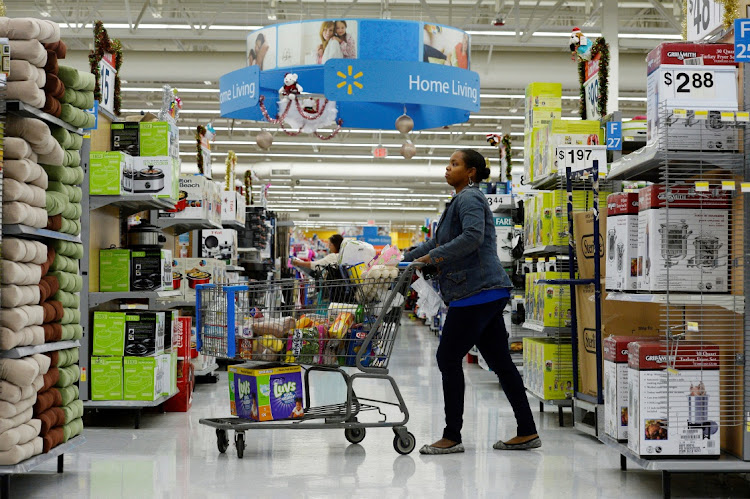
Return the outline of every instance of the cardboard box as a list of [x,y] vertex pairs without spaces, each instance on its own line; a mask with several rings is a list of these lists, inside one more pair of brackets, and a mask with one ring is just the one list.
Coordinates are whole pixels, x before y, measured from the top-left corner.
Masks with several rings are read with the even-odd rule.
[[194,300],[196,293],[196,286],[199,284],[209,284],[214,283],[214,274],[215,268],[212,259],[194,258],[181,259],[173,259],[177,266],[173,268],[173,273],[177,272],[182,275],[181,287],[186,300]]
[[[540,156],[536,159],[539,164],[540,177],[558,173],[558,166],[556,152],[558,146],[567,145],[599,145],[603,143],[602,127],[599,121],[593,120],[580,120],[576,121],[555,119],[541,129],[540,146]],[[565,171],[560,172],[564,177]]]
[[153,250],[133,250],[131,253],[131,278],[130,287],[131,291],[158,291],[162,290],[164,272],[163,267],[162,252],[158,249]]
[[528,85],[525,91],[525,103],[526,109],[537,108],[562,108],[562,83],[533,82]]
[[222,222],[237,220],[238,215],[237,214],[238,209],[237,200],[237,195],[236,191],[227,191],[222,191],[221,214],[221,218]]
[[525,124],[526,130],[531,130],[535,128],[546,126],[554,120],[560,120],[562,117],[562,110],[559,108],[532,108],[526,110]]
[[124,400],[152,401],[162,396],[165,384],[169,385],[170,382],[169,375],[164,369],[160,369],[160,365],[163,365],[165,356],[169,362],[169,356],[159,355],[161,356],[141,357],[124,357]]
[[111,124],[111,151],[120,151],[128,154],[132,157],[140,156],[139,124],[131,122],[115,122]]
[[686,184],[672,186],[667,190],[665,186],[658,184],[639,190],[639,260],[642,266],[642,275],[638,280],[638,290],[650,292],[679,291],[688,292],[723,293],[728,291],[728,235],[730,192],[715,188],[707,192],[695,192],[695,186]]
[[122,356],[124,353],[125,341],[125,313],[101,311],[95,311],[93,318],[93,339],[92,356]]
[[139,122],[140,156],[169,156],[176,159],[179,159],[179,129],[175,123],[167,122]]
[[130,249],[101,249],[99,253],[99,290],[102,292],[126,292],[130,291]]
[[572,366],[572,349],[569,341],[564,339],[542,338],[523,338],[524,361],[524,378],[526,388],[539,397],[545,400],[559,400],[569,398],[573,393]]
[[734,46],[730,44],[717,44],[682,42],[663,42],[649,52],[646,59],[647,63],[647,74],[650,74],[663,65],[693,65],[697,64],[712,66],[737,66],[734,57]]
[[90,152],[89,175],[89,191],[91,195],[127,195],[131,193],[123,189],[123,175],[126,170],[132,170],[133,162],[133,158],[127,154],[117,151],[115,152]]
[[201,256],[204,258],[211,258],[225,261],[236,262],[238,258],[237,247],[238,249],[237,232],[235,229],[214,229],[210,230],[201,230]]
[[303,417],[303,386],[300,366],[285,366],[277,364],[269,364],[253,368],[236,366],[230,366],[228,370],[232,373],[230,389],[234,392],[234,406],[237,417],[262,421],[276,420]]
[[124,328],[125,337],[124,354],[128,356],[139,357],[159,355],[164,352],[164,344],[166,321],[165,312],[142,312],[134,312],[122,313],[125,317]]
[[123,357],[115,356],[117,357],[91,357],[91,400],[123,400]]
[[602,340],[604,365],[603,370],[604,414],[604,427],[605,433],[620,441],[627,441],[628,415],[628,344],[634,341],[640,341],[648,338],[633,336],[608,336]]
[[607,202],[606,267],[606,289],[618,291],[637,291],[638,274],[637,270],[638,256],[638,193],[618,193],[609,195]]
[[176,197],[178,201],[173,210],[159,211],[159,218],[176,218],[199,219],[204,220],[209,218],[209,202],[208,185],[210,181],[205,177],[201,175],[180,174],[178,182],[178,193]]
[[150,194],[160,198],[179,199],[179,184],[180,160],[167,156],[142,156],[133,159],[132,168],[124,170],[123,177],[123,189],[134,194]]
[[[579,270],[580,279],[591,279],[595,277],[595,266],[594,211],[573,212],[573,227],[576,246],[576,257]],[[606,217],[598,216],[599,228],[600,272],[602,277],[606,276],[606,247],[604,237],[607,233],[607,221]]]
[[172,250],[161,250],[161,267],[162,275],[161,290],[166,291],[170,291],[174,290],[174,279],[172,265],[173,259]]
[[236,212],[236,221],[240,222],[244,226],[246,222],[246,208],[245,197],[239,192],[235,192],[237,209]]
[[628,447],[637,454],[650,457],[720,455],[719,367],[720,363],[718,346],[705,343],[684,341],[671,343],[639,341],[629,344],[629,364],[628,381],[629,403]]

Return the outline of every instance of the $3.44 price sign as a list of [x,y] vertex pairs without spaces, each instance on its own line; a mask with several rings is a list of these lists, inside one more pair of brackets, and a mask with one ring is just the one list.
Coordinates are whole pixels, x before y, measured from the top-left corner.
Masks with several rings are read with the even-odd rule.
[[664,71],[661,77],[660,100],[663,96],[668,99],[680,99],[685,98],[702,100],[716,98],[717,82],[714,71],[694,69],[676,69],[672,70]]
[[599,172],[607,173],[606,146],[569,146],[563,145],[556,148],[558,170],[562,176],[565,174],[567,168],[570,167],[572,173],[590,170],[596,165]]

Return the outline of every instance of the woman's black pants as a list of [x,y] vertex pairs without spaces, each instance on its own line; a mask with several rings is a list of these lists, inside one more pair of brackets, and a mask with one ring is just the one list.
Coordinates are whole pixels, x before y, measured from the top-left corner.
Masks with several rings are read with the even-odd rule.
[[492,371],[497,374],[501,385],[513,409],[517,424],[517,436],[528,436],[537,432],[521,376],[511,358],[508,343],[508,336],[502,315],[509,298],[506,298],[489,303],[462,307],[449,307],[437,353],[437,363],[442,375],[446,425],[442,437],[457,442],[461,442],[461,432],[463,421],[465,385],[462,361],[475,344]]

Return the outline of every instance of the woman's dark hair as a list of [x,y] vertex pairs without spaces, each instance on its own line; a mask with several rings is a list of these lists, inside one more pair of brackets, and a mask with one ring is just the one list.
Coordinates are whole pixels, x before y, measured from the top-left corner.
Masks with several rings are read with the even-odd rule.
[[474,181],[477,183],[489,178],[491,173],[489,168],[483,155],[477,151],[472,149],[459,149],[463,156],[464,162],[466,168],[476,168],[476,173]]
[[256,42],[259,41],[261,42],[261,46],[264,42],[265,44],[265,38],[263,34],[261,33],[257,35]]
[[333,245],[335,249],[335,253],[339,253],[341,245],[343,241],[343,237],[339,234],[335,234],[331,236],[330,235],[329,240]]

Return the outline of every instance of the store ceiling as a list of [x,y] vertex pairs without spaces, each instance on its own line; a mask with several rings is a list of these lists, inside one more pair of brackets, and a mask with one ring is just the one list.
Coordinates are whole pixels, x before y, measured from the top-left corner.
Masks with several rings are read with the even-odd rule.
[[[95,0],[5,0],[9,17],[45,17],[61,23],[63,36],[69,47],[68,63],[82,69],[88,67],[87,53],[93,47],[91,22],[102,19],[111,36],[124,42],[123,107],[126,112],[157,111],[161,102],[163,84],[171,84],[179,90],[184,106],[180,119],[183,169],[195,170],[193,133],[197,125],[212,122],[218,133],[214,147],[214,178],[223,178],[225,153],[231,149],[238,154],[240,174],[250,166],[264,182],[271,182],[271,205],[291,210],[292,219],[318,222],[393,221],[395,225],[414,225],[439,211],[448,191],[442,179],[444,165],[454,148],[474,147],[494,160],[497,153],[484,141],[487,133],[510,132],[513,138],[516,180],[523,164],[523,92],[530,81],[563,81],[565,92],[563,116],[573,118],[578,114],[577,73],[566,46],[571,27],[579,25],[586,34],[600,33],[603,12],[609,12],[599,0],[562,1],[546,0],[487,1],[481,0],[412,0],[390,1],[355,0],[299,1]],[[377,132],[345,129],[334,140],[324,142],[310,136],[288,137],[271,126],[266,128],[274,133],[274,145],[268,153],[258,149],[254,138],[262,123],[223,120],[218,115],[218,76],[244,65],[246,33],[255,27],[285,21],[329,17],[367,17],[421,20],[462,27],[472,33],[472,69],[479,72],[482,84],[481,111],[464,124],[411,134],[419,153],[409,162],[398,154],[404,138],[394,131]],[[645,53],[663,38],[678,37],[682,3],[650,0],[617,2],[620,31],[620,108],[626,118],[645,113]],[[372,159],[372,147],[379,142],[388,148],[388,159]],[[498,17],[506,23],[499,28],[490,24]],[[495,160],[493,178],[500,171]]]

